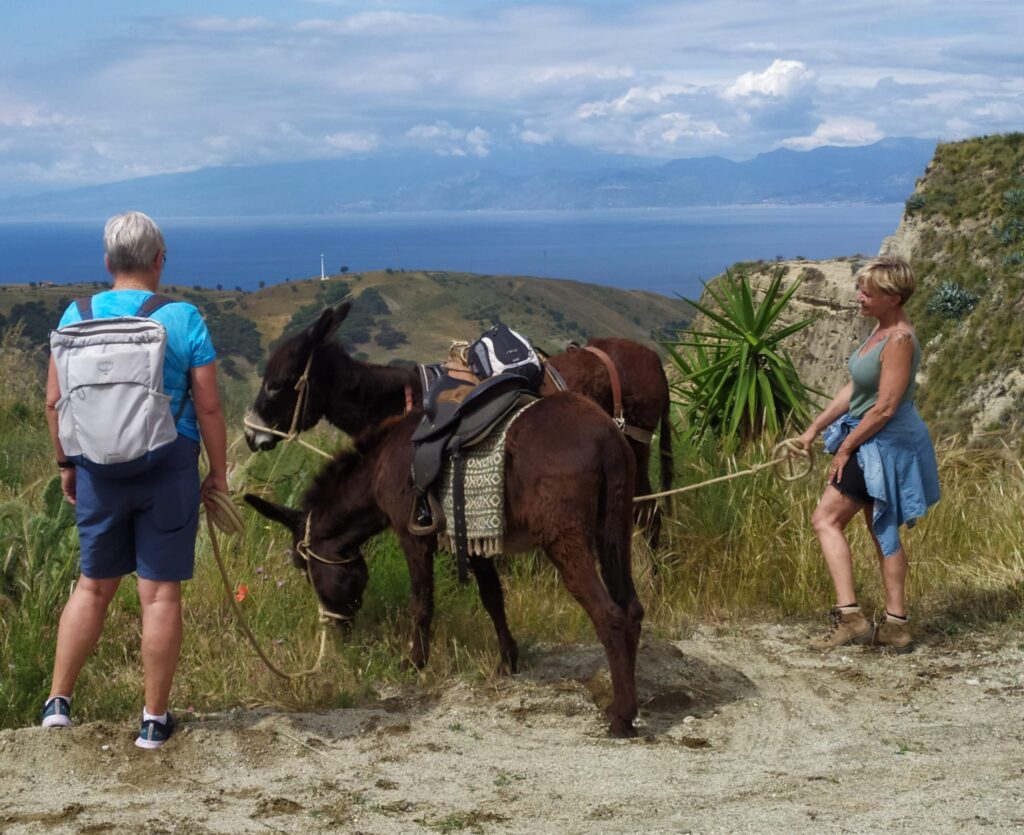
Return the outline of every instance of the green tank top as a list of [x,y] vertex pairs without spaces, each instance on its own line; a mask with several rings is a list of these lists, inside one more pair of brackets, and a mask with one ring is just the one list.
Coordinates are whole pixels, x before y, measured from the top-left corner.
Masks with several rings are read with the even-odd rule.
[[[848,365],[853,387],[850,403],[849,414],[853,417],[862,417],[877,401],[881,370],[880,354],[889,337],[882,339],[865,354],[860,357],[860,352],[867,340],[852,353]],[[914,349],[911,366],[909,383],[899,404],[913,401],[916,389],[916,377],[919,365],[921,350],[916,335],[912,334]]]

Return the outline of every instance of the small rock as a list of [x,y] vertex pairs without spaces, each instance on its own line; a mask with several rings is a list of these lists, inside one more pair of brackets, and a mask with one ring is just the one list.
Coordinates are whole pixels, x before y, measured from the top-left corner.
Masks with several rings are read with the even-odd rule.
[[976,686],[980,684],[979,680],[975,678],[970,678],[965,681],[966,685]]
[[683,720],[683,724],[691,724],[696,721],[696,717],[691,715],[687,715]]
[[105,744],[101,746],[101,750],[104,751],[108,751],[110,750],[110,746],[109,744]]

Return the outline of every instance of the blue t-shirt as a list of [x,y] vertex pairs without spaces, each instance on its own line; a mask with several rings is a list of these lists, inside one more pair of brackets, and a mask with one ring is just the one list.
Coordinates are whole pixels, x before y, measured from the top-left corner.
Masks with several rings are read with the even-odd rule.
[[[161,323],[167,331],[167,344],[163,372],[164,392],[172,397],[171,412],[176,416],[187,393],[190,369],[208,364],[217,358],[205,321],[195,306],[185,302],[176,302],[159,308],[149,318]],[[105,318],[135,315],[145,300],[152,294],[149,290],[107,290],[92,297],[93,318]],[[196,441],[200,440],[194,406],[190,397],[177,423],[178,432]],[[62,327],[82,320],[76,304],[72,303],[63,314],[58,327]]]

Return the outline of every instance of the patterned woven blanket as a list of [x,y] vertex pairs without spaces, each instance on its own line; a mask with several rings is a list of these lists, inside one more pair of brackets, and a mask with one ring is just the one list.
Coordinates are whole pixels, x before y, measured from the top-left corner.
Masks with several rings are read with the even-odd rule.
[[[505,439],[510,425],[527,409],[539,401],[534,400],[512,413],[480,443],[462,453],[465,460],[465,489],[468,548],[471,555],[492,557],[502,553],[505,528],[504,507]],[[450,459],[445,463],[441,501],[447,523],[446,529],[439,535],[438,546],[454,554],[454,543],[451,537],[454,515],[452,499],[453,464]]]

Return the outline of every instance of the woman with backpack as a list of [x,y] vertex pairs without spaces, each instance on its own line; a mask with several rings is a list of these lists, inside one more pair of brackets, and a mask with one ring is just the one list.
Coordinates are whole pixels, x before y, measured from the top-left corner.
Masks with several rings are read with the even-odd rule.
[[[167,703],[180,652],[182,633],[181,582],[192,577],[200,500],[208,503],[213,490],[226,491],[226,430],[217,387],[215,353],[207,327],[196,307],[156,294],[168,254],[158,225],[139,211],[110,217],[104,229],[105,264],[113,279],[112,289],[69,305],[51,339],[51,357],[46,396],[47,417],[64,495],[75,507],[81,554],[81,574],[60,618],[51,690],[42,715],[43,727],[69,726],[71,698],[79,672],[100,637],[106,612],[124,574],[137,573],[142,614],[141,650],[145,700],[137,747],[160,748],[175,728]],[[206,447],[210,472],[200,486],[198,467],[200,438]]]

